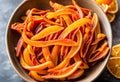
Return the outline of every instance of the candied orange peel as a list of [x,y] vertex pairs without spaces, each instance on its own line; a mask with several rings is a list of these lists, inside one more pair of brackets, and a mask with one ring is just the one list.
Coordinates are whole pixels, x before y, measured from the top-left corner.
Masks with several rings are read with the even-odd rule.
[[99,19],[96,13],[92,14],[92,10],[80,7],[74,0],[72,0],[73,5],[66,5],[66,6],[50,1],[50,6],[54,9],[52,10],[41,10],[34,8],[30,9],[26,12],[26,16],[22,16],[23,22],[17,22],[11,25],[11,29],[15,30],[21,35],[18,41],[16,48],[15,47],[17,57],[20,58],[20,63],[23,68],[27,70],[28,70],[30,76],[34,79],[38,81],[43,81],[51,79],[56,80],[66,80],[75,79],[81,77],[86,71],[86,69],[89,69],[92,65],[93,64],[99,62],[99,60],[104,59],[107,55],[109,51],[108,42],[107,42],[105,34],[101,33],[100,25],[99,23]]

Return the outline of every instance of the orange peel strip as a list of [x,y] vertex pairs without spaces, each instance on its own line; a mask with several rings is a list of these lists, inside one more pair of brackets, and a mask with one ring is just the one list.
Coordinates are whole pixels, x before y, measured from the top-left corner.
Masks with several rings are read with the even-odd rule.
[[87,18],[82,18],[74,22],[70,25],[61,33],[60,38],[65,38],[69,33],[78,28],[79,28],[84,25],[91,22],[91,20]]
[[52,63],[52,65],[49,65],[49,69],[50,68],[54,67],[54,64],[50,56],[51,55],[48,47],[42,47],[42,52],[44,57],[46,61],[51,61]]
[[54,46],[51,53],[51,57],[53,61],[55,66],[56,66],[58,62],[59,52],[60,46]]
[[81,61],[82,63],[79,67],[79,69],[88,69],[90,67],[85,63],[84,63],[82,59],[80,57],[78,53],[73,57],[75,62]]
[[53,33],[54,33],[58,32],[64,29],[64,27],[58,26],[50,26],[44,29],[40,32],[32,37],[31,40],[38,40],[43,38]]
[[84,16],[82,9],[81,10],[80,6],[78,6],[75,0],[72,0],[73,5],[75,6],[79,13],[80,18],[83,18]]
[[31,56],[27,48],[25,48],[23,52],[23,56],[24,60],[26,63],[27,64],[31,66],[33,65],[31,58]]
[[72,22],[72,21],[68,15],[61,15],[61,16],[65,21],[67,25],[68,26],[73,23]]
[[24,57],[20,56],[20,62],[23,67],[24,68],[28,70],[37,71],[42,70],[46,68],[50,65],[52,65],[52,62],[50,61],[45,62],[45,63],[34,66],[30,66],[27,64],[26,63],[23,58]]
[[60,26],[60,24],[52,21],[45,17],[46,16],[41,16],[42,19],[48,23],[51,24]]
[[42,78],[47,79],[58,79],[65,78],[69,76],[77,70],[79,66],[82,62],[78,61],[80,62],[77,62],[65,68],[58,70],[55,71],[48,74],[49,75],[42,76]]
[[28,51],[30,54],[35,56],[34,49],[33,51],[32,46],[28,45],[27,47]]
[[35,71],[31,71],[30,70],[29,75],[36,80],[40,81],[44,81],[44,80],[41,75],[40,75]]
[[47,18],[50,19],[54,18],[58,16],[66,14],[64,15],[75,15],[76,12],[77,14],[77,12],[71,9],[65,9],[67,8],[63,9],[65,8],[58,10],[59,11],[52,12],[48,12],[47,14]]

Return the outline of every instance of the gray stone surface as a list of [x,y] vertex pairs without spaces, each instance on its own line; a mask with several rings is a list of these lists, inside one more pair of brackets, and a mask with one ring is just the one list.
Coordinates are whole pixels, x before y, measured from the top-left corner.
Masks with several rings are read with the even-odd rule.
[[[21,2],[23,1],[21,0],[0,0],[0,82],[24,82],[17,74],[13,69],[9,61],[6,50],[5,43],[5,32],[8,21],[11,15],[14,10],[20,3]],[[119,11],[116,16],[116,18],[114,22],[110,24],[112,25],[113,38],[113,44],[115,44],[120,43],[120,11]],[[101,75],[94,81],[97,82],[102,81],[109,82],[120,82],[120,80],[115,78],[110,74],[106,68],[105,69]],[[120,1],[118,0],[119,1],[119,5],[120,5]]]
[[5,33],[7,24],[9,19],[11,15],[14,10],[22,0],[0,0],[0,82],[24,82],[17,74],[13,69],[9,61],[8,56],[6,51],[5,42]]

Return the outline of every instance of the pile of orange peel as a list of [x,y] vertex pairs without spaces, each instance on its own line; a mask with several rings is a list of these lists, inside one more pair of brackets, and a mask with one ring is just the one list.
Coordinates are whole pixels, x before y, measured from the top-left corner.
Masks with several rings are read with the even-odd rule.
[[85,71],[91,67],[92,67],[97,63],[106,57],[109,51],[108,42],[105,34],[101,32],[99,21],[98,17],[96,13],[92,14],[92,10],[78,6],[76,2],[72,0],[73,5],[66,5],[66,6],[50,1],[50,6],[54,9],[52,10],[41,10],[34,8],[27,11],[26,16],[21,17],[23,21],[22,23],[18,22],[13,23],[10,28],[18,32],[21,36],[19,40],[15,49],[16,51],[16,56],[20,59],[20,63],[24,69],[28,71],[30,76],[34,79],[38,81],[43,81],[51,79],[56,80],[66,80],[75,79],[83,75]]
[[115,15],[118,11],[118,1],[116,0],[95,0],[100,6],[106,14],[110,22],[113,22],[114,20],[116,15]]

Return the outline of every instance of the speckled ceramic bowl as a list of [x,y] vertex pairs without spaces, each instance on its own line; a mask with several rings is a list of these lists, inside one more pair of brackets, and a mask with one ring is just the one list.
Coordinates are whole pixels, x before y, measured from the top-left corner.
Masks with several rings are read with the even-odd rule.
[[[35,80],[30,77],[27,73],[21,66],[18,59],[17,59],[14,48],[16,46],[17,42],[19,36],[18,33],[15,32],[10,29],[11,24],[13,24],[15,22],[19,21],[21,16],[23,16],[27,10],[33,8],[33,7],[35,8],[44,9],[48,9],[50,8],[49,4],[49,0],[24,0],[16,9],[13,13],[13,15],[12,15],[8,24],[8,26],[6,32],[6,44],[9,58],[13,67],[18,74],[21,78],[28,82],[36,82]],[[92,11],[96,13],[97,13],[99,18],[102,29],[102,33],[103,31],[106,35],[109,43],[109,47],[111,48],[112,42],[112,36],[111,27],[108,20],[106,16],[99,6],[92,0],[76,0],[76,1],[80,6],[94,10]],[[77,81],[81,82],[90,82],[96,79],[100,74],[103,70],[106,65],[107,62],[109,58],[110,52],[109,55],[101,62],[95,66],[90,70],[88,72],[87,76],[84,78]],[[71,0],[52,0],[53,2],[57,2],[64,5],[71,4]]]

